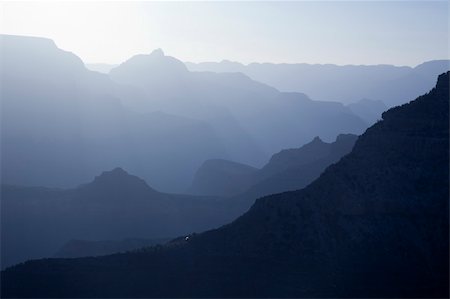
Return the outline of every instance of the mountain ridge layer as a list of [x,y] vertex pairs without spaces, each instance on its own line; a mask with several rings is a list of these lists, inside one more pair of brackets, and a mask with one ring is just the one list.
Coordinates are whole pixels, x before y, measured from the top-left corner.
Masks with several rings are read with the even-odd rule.
[[197,171],[190,189],[188,191],[189,194],[225,196],[251,197],[255,198],[273,193],[299,189],[304,187],[318,177],[323,170],[331,164],[338,161],[342,156],[350,152],[357,138],[357,135],[347,134],[339,134],[334,142],[327,143],[316,137],[310,142],[305,144],[299,148],[285,149],[273,155],[261,169],[251,168],[247,165],[229,161],[206,160]]
[[134,57],[118,66],[108,75],[88,70],[76,55],[60,50],[51,40],[32,37],[1,35],[2,59],[1,74],[1,120],[2,182],[6,184],[70,188],[86,181],[95,174],[119,165],[152,183],[157,189],[167,192],[182,192],[188,188],[195,170],[204,161],[210,159],[227,159],[257,166],[279,150],[300,145],[316,135],[328,140],[341,133],[361,133],[368,125],[347,107],[337,103],[313,101],[301,93],[284,94],[265,84],[257,82],[240,73],[218,74],[203,72],[189,72],[181,61],[165,55],[162,51]]
[[[338,65],[330,64],[284,63],[279,64],[271,63],[251,63],[247,65],[235,62],[224,61],[220,62],[186,63],[187,67],[192,71],[241,72],[256,80],[273,86],[281,91],[296,91],[305,93],[313,99],[335,101],[350,104],[365,98],[383,101],[388,108],[405,103],[419,96],[432,88],[438,75],[450,69],[450,60],[434,60],[425,62],[413,67],[388,65],[384,64],[376,65]],[[323,88],[324,84],[328,88]]]
[[[299,92],[283,93],[268,85],[254,80],[245,74],[238,72],[222,73],[189,71],[181,61],[159,52],[158,56],[153,54],[137,55],[124,62],[110,71],[111,78],[118,83],[132,85],[140,88],[148,95],[148,99],[136,101],[123,100],[126,105],[138,111],[153,111],[158,110],[203,121],[210,124],[220,136],[232,158],[231,160],[258,167],[273,153],[285,148],[297,146],[318,135],[327,140],[334,139],[339,133],[361,133],[368,124],[349,108],[337,102],[314,101],[304,94]],[[327,118],[327,122],[319,121]]]
[[113,255],[99,258],[53,259],[31,261],[2,271],[2,297],[44,296],[54,297],[271,297],[445,297],[449,295],[448,283],[449,241],[448,191],[449,177],[449,90],[450,72],[440,75],[436,87],[428,93],[405,105],[391,109],[383,114],[383,118],[359,137],[351,153],[329,168],[314,182],[304,189],[260,198],[248,212],[229,225],[201,234],[177,239],[165,246],[154,247],[134,253]]
[[30,37],[0,35],[2,63],[0,73],[2,82],[1,97],[1,151],[2,183],[6,184],[57,187],[72,187],[86,181],[96,173],[120,165],[155,184],[159,189],[174,191],[191,178],[191,169],[206,158],[228,157],[227,153],[213,128],[205,122],[158,111],[147,113],[136,112],[123,105],[122,99],[147,97],[136,88],[117,84],[106,75],[87,70],[81,60],[73,54],[59,49],[52,40]]

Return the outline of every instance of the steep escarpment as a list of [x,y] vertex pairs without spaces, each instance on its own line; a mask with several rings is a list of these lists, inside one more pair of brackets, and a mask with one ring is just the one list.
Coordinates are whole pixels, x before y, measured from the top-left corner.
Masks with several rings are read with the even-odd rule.
[[448,145],[449,73],[440,76],[436,88],[429,93],[408,104],[390,110],[383,114],[383,120],[367,130],[358,140],[352,152],[338,163],[328,168],[320,178],[303,190],[276,195],[259,199],[249,212],[232,224],[220,230],[204,234],[200,240],[201,247],[225,255],[230,252],[238,252],[242,255],[272,260],[289,260],[291,265],[287,269],[298,271],[291,282],[283,281],[283,289],[290,295],[298,295],[287,291],[297,283],[301,287],[305,282],[299,273],[304,271],[311,277],[319,274],[324,276],[320,288],[329,296],[444,296],[448,295],[448,213],[449,149]]

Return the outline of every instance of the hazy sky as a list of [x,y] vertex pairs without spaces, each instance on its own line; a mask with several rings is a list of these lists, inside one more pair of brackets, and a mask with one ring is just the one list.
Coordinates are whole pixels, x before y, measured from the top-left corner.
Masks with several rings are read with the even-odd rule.
[[168,54],[184,61],[218,61],[225,59],[243,62],[289,62],[352,64],[373,64],[386,63],[400,65],[415,65],[427,60],[449,58],[449,1],[377,1],[279,2],[88,2],[24,2],[1,2],[0,33],[39,36],[52,38],[60,48],[73,52],[89,63],[98,62],[119,63],[136,54],[151,52],[154,48],[161,48]]

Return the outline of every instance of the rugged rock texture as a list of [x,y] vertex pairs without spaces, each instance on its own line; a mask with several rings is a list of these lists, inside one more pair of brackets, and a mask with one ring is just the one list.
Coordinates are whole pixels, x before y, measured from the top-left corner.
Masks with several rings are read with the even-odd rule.
[[303,190],[265,197],[258,200],[248,212],[231,224],[203,234],[175,240],[164,247],[154,247],[140,253],[115,255],[99,258],[37,260],[13,267],[2,272],[2,297],[42,296],[49,297],[195,297],[447,297],[449,293],[448,283],[449,243],[449,73],[440,76],[436,88],[412,102],[385,112],[382,120],[370,128],[359,138],[352,152],[327,170],[313,183]]

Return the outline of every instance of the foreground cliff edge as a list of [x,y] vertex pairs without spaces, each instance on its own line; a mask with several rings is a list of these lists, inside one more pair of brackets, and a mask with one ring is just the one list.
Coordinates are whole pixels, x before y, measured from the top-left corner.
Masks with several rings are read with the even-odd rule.
[[92,258],[35,260],[9,268],[2,272],[1,297],[438,297],[448,297],[449,232],[448,211],[449,191],[449,71],[439,77],[436,87],[427,94],[405,105],[391,109],[383,114],[383,120],[368,129],[357,141],[351,153],[329,168],[314,182],[305,189],[259,198],[249,211],[232,223],[216,230],[175,240],[164,246],[157,246],[135,252]]

